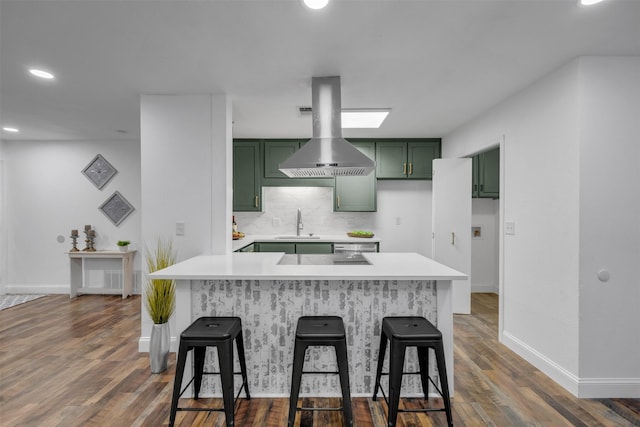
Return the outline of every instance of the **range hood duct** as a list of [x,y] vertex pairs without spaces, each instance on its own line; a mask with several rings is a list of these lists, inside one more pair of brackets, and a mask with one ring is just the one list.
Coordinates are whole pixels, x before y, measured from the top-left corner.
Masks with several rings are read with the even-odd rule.
[[340,77],[312,77],[312,103],[313,137],[290,157],[279,165],[279,170],[288,176],[297,178],[304,177],[353,176],[366,176],[375,169],[375,162],[360,151],[342,137],[341,118],[341,100]]

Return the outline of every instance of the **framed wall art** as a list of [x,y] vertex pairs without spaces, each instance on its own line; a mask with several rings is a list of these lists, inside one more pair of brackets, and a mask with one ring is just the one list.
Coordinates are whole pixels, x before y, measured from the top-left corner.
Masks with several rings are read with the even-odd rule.
[[102,189],[118,172],[101,154],[99,154],[83,169],[82,173],[99,189]]
[[117,226],[134,211],[134,207],[117,191],[111,195],[99,208],[111,221],[116,226]]

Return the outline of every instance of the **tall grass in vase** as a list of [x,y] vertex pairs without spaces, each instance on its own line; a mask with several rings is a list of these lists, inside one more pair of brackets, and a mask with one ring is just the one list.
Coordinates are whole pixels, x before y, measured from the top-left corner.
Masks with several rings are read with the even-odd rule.
[[[144,304],[153,322],[150,340],[150,361],[152,373],[159,373],[167,369],[168,356],[170,345],[170,333],[168,321],[175,311],[176,300],[175,289],[175,281],[170,279],[154,279],[148,278],[145,284],[144,297]],[[171,241],[158,240],[154,250],[146,249],[145,253],[148,272],[152,273],[164,269],[176,263],[176,255]]]

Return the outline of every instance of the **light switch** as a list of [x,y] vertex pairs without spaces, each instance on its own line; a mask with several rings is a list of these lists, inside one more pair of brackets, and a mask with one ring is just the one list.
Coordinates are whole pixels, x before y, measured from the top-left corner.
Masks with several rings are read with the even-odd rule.
[[183,236],[185,233],[185,223],[181,221],[180,222],[176,222],[176,235],[179,236]]
[[396,217],[395,220],[395,225],[401,225],[401,217]]
[[515,235],[515,222],[505,222],[505,234],[510,235]]

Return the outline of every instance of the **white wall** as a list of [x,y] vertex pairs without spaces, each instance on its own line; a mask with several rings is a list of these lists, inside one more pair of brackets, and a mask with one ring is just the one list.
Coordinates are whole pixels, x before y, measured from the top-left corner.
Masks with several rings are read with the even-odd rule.
[[[598,387],[615,387],[616,379],[635,379],[635,387],[631,380],[627,391],[640,397],[640,285],[640,134],[640,58],[582,58],[580,79],[582,112],[580,123],[581,132],[580,177],[580,377],[586,380],[583,396],[598,397]],[[606,282],[600,282],[597,272],[602,269],[608,270],[611,278]]]
[[499,200],[477,198],[472,200],[472,227],[481,227],[481,238],[472,238],[471,243],[471,292],[489,292],[498,293],[498,283],[499,277],[498,272],[499,204]]
[[416,252],[427,256],[431,256],[431,181],[414,181],[398,180],[390,181],[378,180],[377,185],[377,212],[333,212],[333,187],[265,187],[263,191],[263,212],[236,212],[235,216],[240,231],[250,234],[295,234],[296,214],[297,208],[301,208],[304,226],[303,233],[328,234],[342,235],[351,230],[371,230],[381,241],[381,252]]
[[[231,106],[226,95],[145,95],[141,97],[141,164],[142,214],[142,238],[151,248],[159,238],[172,240],[180,261],[202,254],[218,254],[231,252],[231,197],[232,193],[231,132]],[[141,340],[139,346],[142,351],[147,348],[152,323],[143,307]],[[176,235],[176,225],[179,221],[184,223],[184,235]],[[175,315],[171,327],[174,342],[179,331],[175,330]]]
[[[582,58],[574,61],[545,77],[443,139],[443,157],[456,157],[479,151],[503,134],[503,184],[504,222],[515,222],[515,235],[504,235],[503,287],[501,291],[504,307],[503,342],[577,396],[639,397],[640,378],[637,361],[640,355],[640,338],[630,325],[638,324],[638,205],[637,146],[638,88],[640,81],[637,58]],[[597,283],[593,273],[601,268],[609,268],[614,278],[608,285]],[[621,333],[611,333],[620,327]]]
[[[72,247],[69,237],[71,229],[79,229],[81,234],[85,224],[91,224],[96,231],[97,237],[95,243],[97,249],[116,249],[117,240],[130,240],[135,248],[140,246],[140,154],[138,141],[36,141],[2,141],[3,147],[6,230],[4,234],[7,261],[6,266],[6,292],[11,293],[69,293],[69,260],[66,252]],[[111,181],[99,191],[81,172],[97,154],[102,154],[118,171]],[[117,227],[97,208],[117,190],[134,206],[135,211]],[[135,262],[135,271],[139,272],[140,261],[138,255]],[[66,240],[59,244],[56,239],[60,235]],[[84,248],[84,242],[77,242],[80,249]]]

